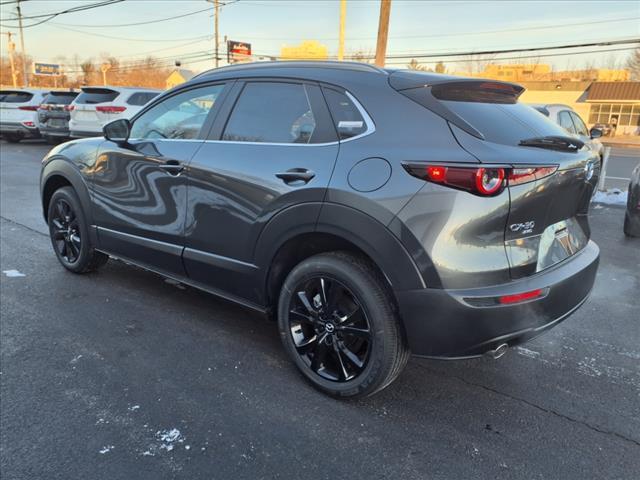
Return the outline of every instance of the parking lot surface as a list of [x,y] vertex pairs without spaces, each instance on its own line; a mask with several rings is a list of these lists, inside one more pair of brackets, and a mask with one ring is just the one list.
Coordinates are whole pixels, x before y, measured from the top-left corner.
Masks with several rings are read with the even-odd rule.
[[509,352],[498,361],[486,358],[453,362],[413,359],[396,383],[373,398],[360,401],[336,401],[318,393],[304,382],[282,351],[275,325],[244,309],[195,290],[166,282],[162,277],[114,260],[96,274],[79,276],[66,272],[57,262],[50,245],[39,202],[38,181],[40,161],[48,147],[35,143],[11,145],[0,144],[0,384],[0,466],[3,479],[253,479],[260,478],[309,479],[324,478],[473,479],[633,479],[640,471],[640,241],[622,235],[623,209],[594,205],[591,217],[592,237],[601,247],[601,265],[592,296],[577,313],[542,337]]

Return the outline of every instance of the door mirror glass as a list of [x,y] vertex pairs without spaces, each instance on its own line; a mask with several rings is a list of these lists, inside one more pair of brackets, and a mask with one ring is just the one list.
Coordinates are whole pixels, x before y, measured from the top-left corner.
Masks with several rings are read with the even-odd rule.
[[131,130],[131,122],[127,119],[118,119],[104,125],[103,130],[104,136],[106,139],[114,142],[120,144],[126,143],[129,138]]
[[602,137],[603,135],[603,131],[600,129],[596,128],[592,128],[590,131],[590,136],[592,139],[596,139]]

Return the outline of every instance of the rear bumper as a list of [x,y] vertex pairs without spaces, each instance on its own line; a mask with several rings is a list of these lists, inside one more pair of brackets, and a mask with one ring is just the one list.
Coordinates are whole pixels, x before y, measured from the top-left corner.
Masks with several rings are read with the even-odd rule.
[[[410,348],[415,355],[446,358],[461,358],[481,355],[503,343],[512,346],[527,341],[558,324],[576,310],[587,298],[593,286],[599,261],[599,247],[591,240],[584,249],[569,259],[538,274],[502,285],[461,290],[428,289],[396,292]],[[471,306],[466,299],[497,297],[531,291],[538,289],[549,289],[546,296],[529,302],[510,305]]]
[[24,138],[38,138],[40,135],[39,131],[37,127],[30,128],[25,126],[20,123],[14,122],[0,122],[0,134],[17,134]]
[[70,137],[70,132],[68,128],[53,128],[40,125],[40,134],[55,137]]

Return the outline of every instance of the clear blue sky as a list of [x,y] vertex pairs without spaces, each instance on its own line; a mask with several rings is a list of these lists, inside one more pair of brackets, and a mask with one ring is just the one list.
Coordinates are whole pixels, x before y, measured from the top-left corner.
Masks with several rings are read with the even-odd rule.
[[[447,52],[539,46],[640,37],[640,0],[558,1],[444,1],[392,0],[388,53]],[[97,60],[103,52],[124,59],[136,59],[148,54],[168,59],[184,59],[185,66],[199,71],[212,65],[212,60],[189,63],[188,54],[212,50],[213,19],[211,10],[174,20],[140,26],[121,27],[104,25],[150,21],[212,7],[204,0],[127,0],[118,4],[60,16],[44,24],[25,29],[26,51],[37,61],[56,61],[61,55],[71,60],[76,53],[82,60],[92,57]],[[339,0],[240,0],[221,9],[220,34],[234,40],[250,42],[255,54],[278,55],[283,44],[292,45],[306,39],[318,40],[329,48],[330,56],[337,53]],[[379,0],[347,0],[346,54],[358,51],[374,52],[378,18]],[[613,60],[624,60],[629,52],[614,52],[539,59],[560,69],[582,67],[586,62],[608,64]],[[64,1],[28,0],[21,4],[24,16],[60,11],[64,9],[97,1]],[[15,4],[1,6],[2,25],[11,25]],[[6,54],[6,27],[2,27],[2,53]],[[443,59],[451,70],[464,66]],[[38,20],[26,20],[26,26]]]

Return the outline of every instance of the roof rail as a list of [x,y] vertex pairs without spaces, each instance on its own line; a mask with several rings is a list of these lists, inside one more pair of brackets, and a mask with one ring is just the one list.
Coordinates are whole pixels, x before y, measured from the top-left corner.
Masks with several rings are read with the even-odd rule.
[[198,74],[194,78],[199,78],[203,76],[220,72],[257,69],[266,68],[331,68],[358,71],[364,71],[388,74],[387,71],[374,65],[359,62],[337,61],[290,61],[266,61],[246,63],[225,66],[207,70]]

